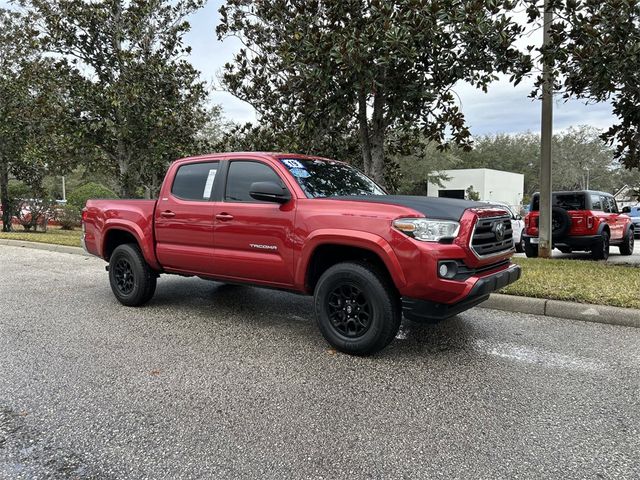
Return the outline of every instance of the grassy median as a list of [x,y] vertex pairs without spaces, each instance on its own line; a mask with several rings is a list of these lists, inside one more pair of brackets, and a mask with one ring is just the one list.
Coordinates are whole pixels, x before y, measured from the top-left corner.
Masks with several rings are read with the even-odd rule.
[[533,259],[515,258],[514,261],[523,267],[523,276],[519,281],[505,288],[500,292],[506,294],[613,306],[631,308],[640,308],[640,267],[617,265],[591,261],[570,259]]
[[46,233],[44,232],[28,232],[23,230],[21,226],[15,226],[13,232],[0,232],[0,239],[6,239],[44,243],[80,247],[80,240],[83,232],[79,229],[71,231],[67,230],[62,230],[58,227],[49,227]]

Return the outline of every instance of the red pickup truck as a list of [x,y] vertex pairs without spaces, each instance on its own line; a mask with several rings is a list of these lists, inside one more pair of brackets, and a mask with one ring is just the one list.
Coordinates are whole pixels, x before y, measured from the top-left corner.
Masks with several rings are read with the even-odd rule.
[[314,295],[317,325],[328,342],[341,351],[364,356],[388,346],[397,333],[403,313],[410,320],[436,322],[468,309],[487,299],[490,293],[520,278],[520,268],[509,261],[514,249],[509,212],[500,207],[454,199],[390,195],[357,169],[339,161],[300,155],[265,153],[222,153],[178,160],[169,167],[158,200],[89,200],[83,212],[84,249],[108,262],[109,279],[114,295],[123,305],[136,306],[146,303],[153,296],[158,275],[165,272],[231,283],[244,283]]

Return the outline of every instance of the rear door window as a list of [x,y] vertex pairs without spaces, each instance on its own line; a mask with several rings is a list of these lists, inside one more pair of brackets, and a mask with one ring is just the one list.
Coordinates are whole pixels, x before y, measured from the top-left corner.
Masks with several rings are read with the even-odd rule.
[[598,195],[592,194],[591,197],[591,201],[592,205],[591,206],[591,210],[600,211],[604,211],[603,208],[602,197]]
[[217,172],[219,167],[219,162],[202,162],[182,165],[178,170],[175,176],[171,191],[172,195],[184,200],[201,201],[210,201]]

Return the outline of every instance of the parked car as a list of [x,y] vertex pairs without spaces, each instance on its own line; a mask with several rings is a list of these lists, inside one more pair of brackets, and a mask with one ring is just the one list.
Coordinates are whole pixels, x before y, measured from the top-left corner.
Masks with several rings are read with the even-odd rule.
[[[564,191],[552,193],[552,246],[565,253],[576,251],[590,251],[593,259],[600,260],[608,258],[610,246],[617,246],[620,250],[621,255],[632,255],[634,248],[634,226],[629,216],[619,212],[616,201],[611,194],[595,191]],[[528,257],[538,257],[539,216],[539,196],[537,192],[532,198],[530,212],[525,218],[525,252]]]
[[505,208],[510,213],[513,235],[514,244],[516,252],[520,253],[524,253],[524,222],[523,218],[514,208],[514,207],[505,202],[493,201],[482,201],[485,203]]
[[171,164],[161,188],[159,200],[89,200],[83,212],[83,244],[87,251],[108,261],[109,280],[114,295],[123,305],[140,306],[152,298],[161,272],[234,283],[244,283],[313,295],[317,326],[329,343],[343,352],[362,355],[376,352],[391,342],[399,329],[402,313],[411,320],[432,322],[451,317],[486,300],[490,293],[518,280],[522,270],[510,262],[514,247],[510,213],[503,208],[463,200],[389,195],[364,174],[344,163],[316,157],[259,153],[229,153],[182,159]]
[[627,206],[623,208],[621,212],[629,216],[634,226],[634,230],[635,238],[640,238],[640,206]]

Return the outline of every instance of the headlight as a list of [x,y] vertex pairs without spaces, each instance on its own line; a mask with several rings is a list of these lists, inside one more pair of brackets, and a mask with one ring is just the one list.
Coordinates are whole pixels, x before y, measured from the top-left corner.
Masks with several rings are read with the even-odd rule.
[[446,238],[453,238],[457,236],[460,227],[459,223],[454,221],[420,218],[402,218],[394,221],[393,226],[404,233],[418,240],[423,241],[437,242]]

